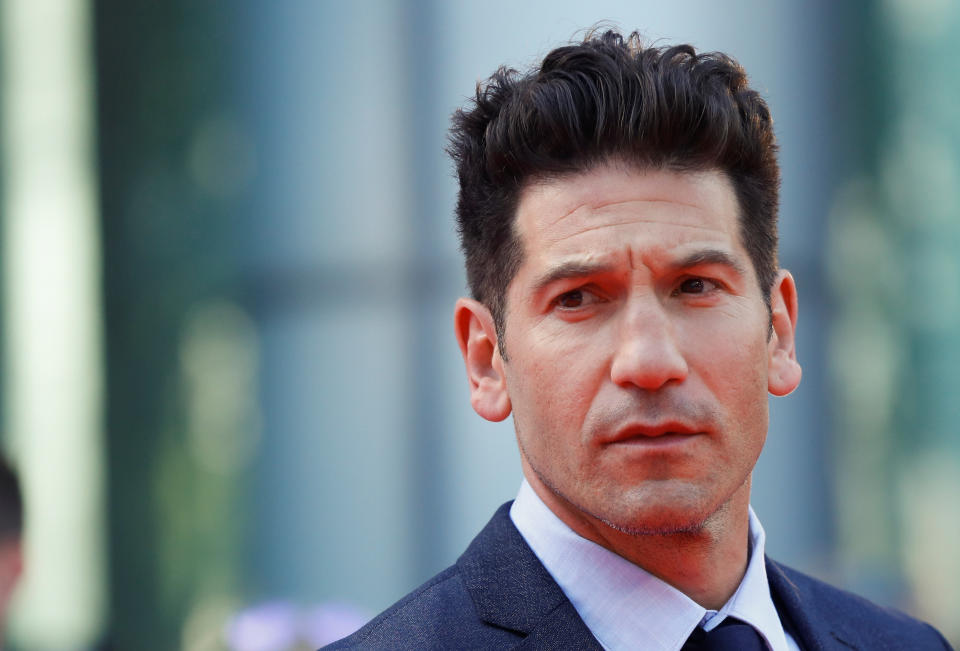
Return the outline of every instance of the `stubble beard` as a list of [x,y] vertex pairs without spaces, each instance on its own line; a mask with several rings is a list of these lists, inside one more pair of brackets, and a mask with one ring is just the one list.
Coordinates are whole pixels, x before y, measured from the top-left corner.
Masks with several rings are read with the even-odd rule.
[[725,500],[716,508],[688,519],[677,518],[658,523],[636,522],[637,514],[626,515],[622,518],[613,519],[608,515],[596,512],[582,503],[582,500],[569,496],[539,470],[526,450],[519,435],[518,442],[522,456],[541,484],[560,500],[589,518],[601,523],[619,533],[635,537],[653,537],[664,536],[683,537],[687,536],[694,537],[701,533],[715,515],[724,509],[729,499]]

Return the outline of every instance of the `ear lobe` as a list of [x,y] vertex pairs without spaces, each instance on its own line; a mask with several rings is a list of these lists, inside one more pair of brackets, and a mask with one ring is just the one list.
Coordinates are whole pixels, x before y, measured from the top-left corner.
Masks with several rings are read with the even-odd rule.
[[472,299],[460,298],[456,303],[454,319],[456,337],[463,356],[470,388],[471,402],[474,409],[481,417],[495,422],[504,420],[511,413],[511,405],[507,391],[503,362],[498,349],[496,331],[491,313],[484,305]]
[[796,358],[795,335],[798,313],[798,303],[796,287],[791,274],[785,270],[780,270],[771,290],[771,308],[772,330],[768,344],[768,391],[775,396],[784,396],[792,392],[800,383],[802,370]]

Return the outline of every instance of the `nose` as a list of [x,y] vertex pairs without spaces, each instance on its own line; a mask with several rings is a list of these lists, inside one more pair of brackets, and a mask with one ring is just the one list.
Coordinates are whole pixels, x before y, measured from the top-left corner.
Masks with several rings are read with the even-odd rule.
[[675,327],[669,314],[655,297],[650,297],[641,305],[636,305],[625,313],[611,365],[611,379],[619,386],[634,386],[649,390],[659,389],[671,381],[682,382],[688,374],[688,365],[680,347]]

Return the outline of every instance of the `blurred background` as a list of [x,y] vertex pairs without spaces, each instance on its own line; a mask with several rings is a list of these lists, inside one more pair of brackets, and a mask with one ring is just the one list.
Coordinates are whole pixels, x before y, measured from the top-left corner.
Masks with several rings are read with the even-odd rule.
[[452,219],[456,186],[442,149],[450,115],[500,63],[523,68],[602,19],[662,43],[686,42],[735,55],[772,106],[782,152],[781,262],[795,273],[800,293],[799,353],[806,375],[795,395],[774,401],[769,442],[755,473],[754,506],[768,531],[768,551],[779,560],[927,619],[960,644],[960,436],[960,120],[960,81],[953,44],[960,35],[960,4],[954,0],[662,2],[632,0],[507,2],[378,1],[4,0],[0,7],[0,300],[2,449],[19,469],[26,500],[26,570],[6,633],[12,649],[306,649],[341,636],[452,561],[521,480],[511,423],[489,424],[473,413],[452,329],[452,302],[466,290]]

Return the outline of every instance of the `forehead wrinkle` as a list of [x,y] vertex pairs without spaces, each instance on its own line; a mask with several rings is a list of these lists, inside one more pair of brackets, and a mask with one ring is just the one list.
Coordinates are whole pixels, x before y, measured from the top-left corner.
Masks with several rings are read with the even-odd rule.
[[646,198],[644,199],[632,199],[618,200],[601,203],[594,206],[595,209],[600,209],[619,204],[638,203],[650,203],[655,204],[666,203],[666,204],[682,206],[694,209],[698,212],[702,211],[703,207],[697,204],[673,199]]
[[686,208],[692,209],[699,213],[703,211],[703,206],[692,203],[667,199],[626,199],[622,200],[616,200],[597,203],[584,202],[557,217],[546,225],[549,227],[555,226],[567,218],[585,209],[595,213],[612,206],[617,206],[631,204],[667,204],[673,206],[682,206]]
[[[649,219],[631,219],[620,222],[608,223],[587,226],[577,231],[557,237],[546,238],[550,243],[555,244],[584,234],[589,232],[607,228],[635,224],[641,223],[650,224],[664,224],[665,222],[661,220]],[[712,226],[693,224],[683,224],[671,223],[669,225],[692,230],[710,232],[714,233],[723,231]]]

